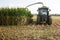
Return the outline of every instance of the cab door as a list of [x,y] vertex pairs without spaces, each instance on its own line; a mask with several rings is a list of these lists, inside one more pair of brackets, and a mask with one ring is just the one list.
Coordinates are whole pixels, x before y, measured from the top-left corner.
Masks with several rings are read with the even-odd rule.
[[42,9],[40,10],[41,14],[41,19],[42,23],[46,23],[47,21],[47,10],[46,9]]

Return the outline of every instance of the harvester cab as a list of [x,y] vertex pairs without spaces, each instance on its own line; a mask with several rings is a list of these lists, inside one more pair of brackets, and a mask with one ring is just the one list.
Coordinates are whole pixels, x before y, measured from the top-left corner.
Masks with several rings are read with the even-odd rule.
[[44,6],[40,7],[42,8],[38,8],[38,12],[37,19],[37,24],[46,24],[51,25],[52,24],[52,20],[50,14],[49,16],[49,11],[50,11],[48,7]]

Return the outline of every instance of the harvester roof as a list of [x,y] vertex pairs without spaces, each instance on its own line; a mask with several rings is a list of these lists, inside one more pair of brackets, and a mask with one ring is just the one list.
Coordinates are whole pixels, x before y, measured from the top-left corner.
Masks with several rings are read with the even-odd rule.
[[44,6],[41,7],[37,9],[48,9],[48,7]]

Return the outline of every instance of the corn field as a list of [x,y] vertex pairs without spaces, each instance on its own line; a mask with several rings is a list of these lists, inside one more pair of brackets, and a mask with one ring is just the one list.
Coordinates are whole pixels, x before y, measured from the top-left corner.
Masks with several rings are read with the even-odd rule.
[[[0,8],[0,25],[19,25],[23,23],[25,24],[24,21],[26,22],[28,18],[31,18],[32,15],[31,12],[28,9],[25,8]],[[25,21],[26,20],[26,21]]]

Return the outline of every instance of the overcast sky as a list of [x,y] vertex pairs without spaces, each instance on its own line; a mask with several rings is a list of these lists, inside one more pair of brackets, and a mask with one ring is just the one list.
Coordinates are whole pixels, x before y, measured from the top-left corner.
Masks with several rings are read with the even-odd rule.
[[[60,0],[0,0],[0,7],[11,7],[9,8],[14,7],[25,7],[30,4],[38,2],[43,2],[45,6],[49,7],[51,10],[50,14],[56,13],[60,14]],[[39,7],[43,6],[40,4],[36,4],[38,5],[34,5],[27,8],[33,13],[37,13],[38,6]]]

